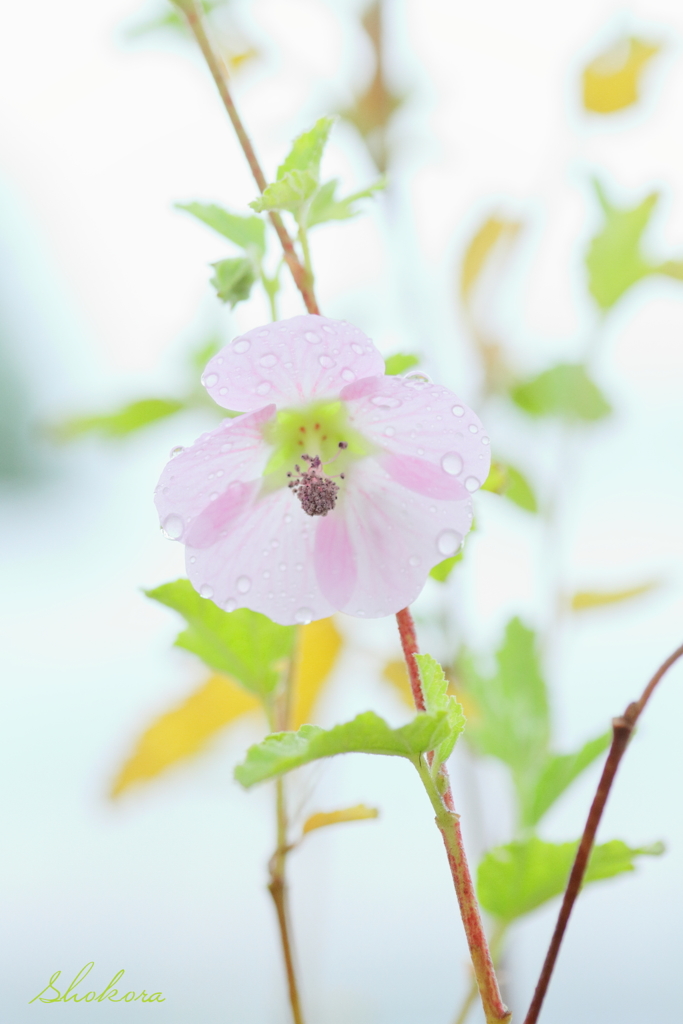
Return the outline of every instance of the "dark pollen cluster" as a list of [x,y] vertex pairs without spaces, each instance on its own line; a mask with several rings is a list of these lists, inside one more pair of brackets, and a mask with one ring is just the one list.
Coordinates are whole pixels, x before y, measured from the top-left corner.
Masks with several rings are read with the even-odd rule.
[[[311,516],[324,516],[335,507],[339,489],[338,485],[333,479],[322,474],[322,463],[319,456],[312,457],[304,453],[301,458],[310,465],[307,471],[303,472],[297,463],[294,468],[298,476],[290,480],[288,486],[297,496],[305,513]],[[342,449],[347,447],[346,442],[340,442],[338,447]],[[344,474],[340,474],[340,479],[344,479]],[[288,473],[288,478],[293,475]]]

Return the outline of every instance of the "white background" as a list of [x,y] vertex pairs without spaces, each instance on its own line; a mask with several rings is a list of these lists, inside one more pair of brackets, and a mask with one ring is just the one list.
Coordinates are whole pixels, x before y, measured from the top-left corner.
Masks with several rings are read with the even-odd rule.
[[[264,869],[272,843],[269,788],[245,794],[231,782],[232,767],[262,726],[246,719],[197,760],[111,806],[106,787],[139,731],[203,678],[194,658],[170,647],[179,623],[174,615],[146,601],[139,591],[182,574],[182,551],[159,535],[150,495],[171,445],[191,442],[204,426],[198,414],[160,425],[118,446],[88,441],[63,450],[38,445],[32,479],[2,493],[3,577],[3,903],[2,1014],[14,1024],[75,1016],[182,1024],[278,1024],[289,1020]],[[319,229],[313,243],[322,309],[365,328],[384,352],[420,350],[434,376],[476,401],[476,373],[456,304],[456,269],[468,239],[488,212],[498,209],[527,223],[514,273],[492,319],[523,373],[581,355],[598,319],[585,287],[581,256],[600,219],[587,179],[596,172],[625,206],[657,187],[663,194],[650,242],[658,259],[683,254],[682,7],[660,0],[621,5],[598,0],[559,4],[416,0],[390,4],[388,36],[392,82],[412,97],[395,122],[394,183],[370,218]],[[184,351],[218,324],[227,337],[268,318],[258,298],[229,316],[210,294],[207,263],[230,254],[220,239],[171,207],[176,200],[218,201],[242,211],[255,191],[210,80],[190,46],[166,36],[126,43],[122,26],[143,18],[131,0],[6,5],[0,42],[0,230],[3,345],[22,401],[39,422],[177,388]],[[562,564],[567,586],[619,586],[658,576],[666,582],[659,593],[619,611],[596,613],[566,631],[551,660],[558,743],[566,750],[595,734],[638,693],[654,668],[683,639],[681,442],[683,435],[683,288],[654,279],[633,289],[609,318],[593,367],[617,413],[574,452],[580,467],[568,484]],[[442,849],[426,802],[408,765],[357,756],[327,765],[320,774],[313,809],[363,801],[381,807],[380,821],[314,835],[292,861],[293,912],[308,1024],[448,1024],[466,984],[464,943]],[[570,927],[543,1018],[550,1024],[630,1024],[677,1019],[682,928],[683,822],[681,804],[683,670],[677,668],[656,695],[619,776],[600,835],[637,844],[665,839],[668,855],[584,895]],[[265,167],[272,173],[290,138],[322,114],[346,105],[372,72],[371,54],[350,1],[255,0],[234,5],[235,19],[263,55],[237,79],[236,95]],[[547,620],[540,551],[530,517],[483,494],[465,582],[452,591],[458,630],[476,647],[490,651],[512,613],[539,627]],[[634,111],[593,121],[581,114],[577,82],[583,64],[624,29],[665,41],[665,50],[645,79],[645,99]],[[372,706],[397,722],[404,712],[377,673],[383,657],[397,654],[393,622],[340,623],[353,641],[317,714],[324,725]],[[97,988],[124,966],[129,989],[165,992],[163,1005],[27,1005],[56,969],[70,979],[90,959]],[[497,452],[515,458],[543,490],[552,475],[554,439],[493,408],[489,428]],[[537,912],[512,935],[509,994],[519,1020],[526,1008],[557,908]],[[336,127],[324,168],[350,190],[367,185],[376,173],[354,130]],[[595,776],[593,771],[549,815],[543,835],[560,841],[579,835]],[[502,782],[494,766],[487,774],[496,801],[486,813],[489,842],[507,838]],[[430,583],[417,610],[423,617],[442,599]],[[298,297],[288,285],[282,314],[300,312]]]

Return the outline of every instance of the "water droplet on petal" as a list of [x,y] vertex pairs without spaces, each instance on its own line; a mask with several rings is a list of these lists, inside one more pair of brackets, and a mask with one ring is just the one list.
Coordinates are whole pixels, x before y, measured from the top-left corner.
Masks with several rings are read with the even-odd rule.
[[335,365],[335,361],[328,355],[321,355],[319,358],[319,364],[325,368],[329,368]]
[[289,513],[284,515],[283,519],[285,523],[289,523],[292,521],[292,517]]
[[344,368],[341,372],[341,376],[345,381],[350,382],[355,381],[356,377],[355,373],[349,368]]
[[405,374],[402,379],[405,386],[414,387],[421,387],[427,384],[431,384],[432,381],[428,374],[416,370]]
[[280,571],[284,571],[288,568],[287,567],[286,563],[280,563],[278,568],[279,568]]
[[362,345],[361,345],[357,343],[352,343],[351,347],[354,352],[360,355],[364,352]]
[[295,622],[301,624],[307,624],[311,622],[313,613],[310,609],[306,607],[302,607],[297,610],[295,614]]
[[297,571],[303,571],[303,564],[301,563],[297,563],[295,567]]
[[314,344],[320,343],[321,339],[318,335],[312,332],[305,332],[304,337],[309,343]]
[[216,373],[212,373],[201,379],[204,386],[208,388],[213,387],[218,381],[218,376]]
[[269,332],[268,329],[263,329],[265,330],[261,330],[258,334],[258,337],[264,337],[268,336]]
[[176,540],[180,538],[183,532],[183,521],[177,514],[170,514],[164,521],[162,525],[162,530],[166,538],[173,540]]
[[217,470],[215,475],[217,476],[215,477],[221,477],[224,475],[224,471],[222,470]]
[[225,603],[224,607],[227,612],[231,612],[235,610],[236,606],[236,602],[233,598],[229,598]]
[[214,501],[217,500],[218,496],[218,492],[214,492],[210,494],[209,499],[210,501]]
[[420,560],[417,556],[413,555],[408,560],[410,566],[415,567],[419,565]]
[[470,424],[469,429],[470,433],[476,434],[478,431],[478,427],[474,424]]
[[227,394],[228,390],[226,387],[223,387],[219,389],[219,394],[222,395],[223,395]]
[[234,351],[239,354],[242,354],[248,351],[250,347],[250,342],[246,339],[242,339],[235,342],[233,346]]
[[186,449],[182,446],[176,446],[171,449],[170,454],[170,458],[174,458],[181,454]]
[[458,417],[462,417],[464,413],[464,408],[459,405],[455,405],[452,409],[452,414]]
[[473,492],[479,489],[481,485],[479,480],[474,477],[468,477],[465,481],[465,486],[469,492]]
[[268,393],[271,389],[271,384],[267,381],[262,381],[256,388],[256,393],[260,395],[264,395]]
[[232,442],[227,442],[222,445],[220,449],[222,453],[226,453],[230,450],[232,446]]
[[270,571],[267,570],[262,573],[264,579],[269,579],[270,577]]
[[449,452],[442,457],[441,464],[444,471],[448,474],[454,476],[458,475],[462,471],[463,465],[462,457],[454,452]]
[[277,356],[271,353],[268,353],[259,358],[259,364],[263,367],[268,368],[274,366],[277,362]]
[[385,435],[390,437],[394,435],[395,433],[395,428],[391,426],[387,426],[384,431]]
[[326,333],[333,334],[335,333],[333,328],[328,325],[323,325],[323,329]]
[[462,536],[457,532],[447,528],[438,535],[436,543],[437,549],[440,554],[447,557],[454,555],[459,548],[462,542]]
[[214,591],[212,587],[207,584],[202,584],[199,590],[199,593],[202,598],[209,599],[213,597]]
[[239,593],[244,594],[250,590],[251,586],[251,579],[246,576],[240,576],[236,582],[236,586]]
[[196,556],[191,556],[189,560],[189,561],[191,564],[195,564],[196,562]]
[[371,399],[372,403],[379,407],[393,408],[398,407],[401,403],[399,399],[388,396],[378,395]]
[[490,440],[489,437],[485,436],[481,438],[481,443],[485,445],[486,445],[490,444]]

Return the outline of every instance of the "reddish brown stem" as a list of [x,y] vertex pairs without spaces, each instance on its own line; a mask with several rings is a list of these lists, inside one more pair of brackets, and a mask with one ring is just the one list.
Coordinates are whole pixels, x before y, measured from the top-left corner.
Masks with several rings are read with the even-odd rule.
[[569,879],[551,941],[527,1016],[523,1024],[537,1023],[571,913],[581,887],[599,824],[619,765],[636,724],[658,683],[671,666],[683,655],[682,644],[660,667],[649,682],[639,700],[630,704],[623,715],[613,720],[613,740],[588,816]]
[[[173,0],[182,10],[205,59],[260,192],[264,193],[267,183],[251,142],[233,101],[229,86],[229,77],[224,62],[214,49],[205,30],[201,11],[195,0]],[[271,210],[269,217],[281,243],[285,260],[309,313],[319,314],[320,312],[308,273],[299,259],[290,236],[279,213]]]
[[[466,935],[475,975],[487,1023],[509,1022],[511,1015],[502,1000],[469,869],[462,838],[459,816],[455,811],[448,773],[444,764],[440,769],[444,784],[441,799],[434,793],[433,802],[437,814],[436,821],[445,844],[450,868]],[[415,655],[419,653],[414,623],[409,609],[405,608],[397,613],[396,617],[415,705],[418,711],[424,711],[426,706]],[[430,765],[433,758],[428,755]]]

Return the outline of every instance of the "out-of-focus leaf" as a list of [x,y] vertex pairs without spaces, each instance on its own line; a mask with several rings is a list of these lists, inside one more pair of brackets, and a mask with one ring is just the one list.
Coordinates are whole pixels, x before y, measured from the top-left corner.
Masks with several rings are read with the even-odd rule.
[[265,222],[257,216],[238,216],[215,204],[203,204],[198,202],[184,203],[175,204],[176,208],[188,212],[205,224],[246,251],[254,250],[262,257],[265,253],[266,246],[265,233]]
[[[186,21],[179,9],[166,9],[156,17],[138,25],[134,25],[127,29],[125,34],[127,39],[134,39],[160,31],[170,31],[185,35],[189,32]],[[227,0],[202,0],[201,5],[205,15],[226,4]],[[183,1],[179,0],[177,6],[182,9]],[[172,6],[176,0],[170,0]]]
[[375,193],[385,187],[387,181],[382,177],[370,186],[342,199],[337,199],[335,195],[338,180],[334,179],[322,185],[315,194],[309,206],[306,218],[306,226],[310,228],[318,224],[335,220],[343,220],[353,218],[361,212],[355,205],[361,199],[374,197]]
[[177,611],[186,619],[189,628],[179,635],[175,643],[197,655],[212,669],[229,675],[248,690],[260,696],[265,696],[271,693],[279,680],[284,662],[291,656],[295,639],[295,627],[278,625],[265,616],[247,609],[241,609],[228,613],[217,607],[211,600],[200,597],[187,579],[180,579],[145,592],[147,596]]
[[[500,920],[508,922],[525,915],[564,891],[578,846],[578,841],[560,844],[548,843],[536,837],[495,848],[487,853],[479,866],[477,874],[477,891],[482,907]],[[621,841],[615,840],[594,848],[588,865],[584,884],[609,878],[623,872],[634,870],[634,860],[637,856],[662,854],[662,844],[632,849]]]
[[578,591],[571,597],[570,606],[573,611],[583,611],[618,603],[646,594],[661,586],[661,581],[654,580],[637,586],[616,591]]
[[434,750],[432,769],[433,774],[437,773],[439,768],[450,756],[457,740],[465,726],[465,719],[462,708],[454,696],[448,693],[449,685],[441,665],[428,654],[419,654],[415,656],[422,685],[426,711],[432,715],[443,711],[448,715],[449,733]]
[[446,583],[456,565],[462,561],[464,553],[462,549],[457,554],[446,559],[439,563],[430,570],[429,576],[439,582]]
[[[188,38],[192,37],[186,18],[181,12],[190,6],[189,0],[169,0],[178,10],[165,10],[156,17],[137,25],[133,25],[125,31],[125,38],[132,40],[145,36],[168,32]],[[221,56],[226,63],[231,73],[237,72],[250,61],[259,56],[259,52],[244,39],[242,33],[235,26],[227,25],[219,28],[220,42],[219,47]],[[202,0],[202,6],[205,16],[228,6],[227,0]]]
[[304,823],[302,831],[304,835],[314,830],[331,825],[353,821],[373,819],[379,817],[379,810],[360,804],[355,806],[340,810],[329,812],[320,812],[312,814]]
[[248,205],[257,212],[276,210],[285,210],[297,215],[301,210],[306,202],[313,196],[318,187],[317,178],[309,171],[301,171],[296,170],[288,172],[283,178],[268,185],[261,196]]
[[616,42],[590,62],[584,69],[582,77],[584,107],[588,111],[601,114],[609,114],[632,105],[639,99],[641,74],[646,65],[661,49],[661,45],[632,37],[625,37]]
[[511,394],[513,401],[528,414],[534,416],[557,416],[572,420],[594,421],[603,417],[610,413],[611,407],[596,384],[589,378],[583,365],[561,364],[542,373],[538,376],[513,388]]
[[495,255],[509,254],[513,244],[516,240],[523,225],[519,222],[508,220],[494,215],[487,218],[472,238],[467,248],[462,262],[460,274],[460,293],[464,305],[469,307],[476,284],[491,258]]
[[209,360],[219,351],[224,342],[218,337],[214,336],[203,342],[189,353],[189,363],[192,369],[200,373],[204,370]]
[[256,278],[253,265],[251,259],[239,257],[241,258],[226,259],[212,264],[215,270],[211,283],[216,290],[218,297],[233,308],[236,304],[249,298],[251,290]]
[[537,501],[530,484],[521,472],[513,466],[496,460],[492,463],[488,478],[483,485],[482,489],[501,495],[527,511],[534,512],[538,511]]
[[95,433],[112,438],[126,436],[154,422],[175,414],[185,407],[185,402],[178,399],[169,399],[149,398],[130,403],[117,412],[97,415],[71,418],[50,428],[50,433],[56,440],[68,441],[88,433]]
[[386,663],[382,671],[382,677],[392,686],[406,706],[413,710],[415,706],[414,702],[406,665],[404,659],[395,659]]
[[245,788],[257,783],[284,773],[315,760],[339,754],[355,752],[405,757],[414,762],[420,754],[435,748],[448,737],[450,730],[447,711],[432,715],[420,712],[408,725],[392,730],[387,723],[373,712],[369,711],[358,716],[352,721],[327,730],[311,725],[304,725],[296,732],[284,732],[271,735],[248,750],[246,760],[235,769],[235,777]]
[[385,375],[398,375],[403,373],[415,366],[419,364],[419,357],[411,354],[398,353],[388,357],[385,361]]
[[316,181],[319,177],[320,163],[325,146],[334,123],[334,117],[321,117],[311,129],[298,136],[294,141],[289,153],[277,171],[277,180],[283,180],[291,171],[309,172]]
[[368,149],[378,168],[383,174],[386,170],[388,159],[387,132],[392,115],[405,101],[405,97],[393,92],[386,81],[384,73],[382,19],[382,7],[381,0],[375,0],[366,11],[362,19],[363,26],[370,40],[374,52],[375,62],[375,74],[367,89],[357,97],[351,107],[341,112],[342,117],[355,125],[365,142]]
[[301,627],[301,631],[293,692],[291,721],[294,729],[305,723],[310,721],[311,712],[323,686],[335,664],[342,646],[342,639],[331,617],[315,621]]
[[577,777],[588,767],[610,746],[613,732],[609,731],[594,739],[589,741],[574,754],[549,754],[546,762],[533,786],[526,795],[526,799],[521,809],[521,822],[523,826],[532,826],[537,823]]
[[212,676],[184,701],[155,720],[140,736],[131,754],[119,771],[111,787],[110,796],[117,797],[135,783],[142,783],[157,776],[170,767],[202,751],[220,730],[243,715],[260,707],[259,701],[225,676],[216,674]]

